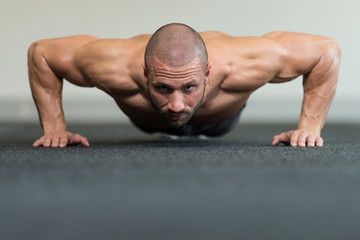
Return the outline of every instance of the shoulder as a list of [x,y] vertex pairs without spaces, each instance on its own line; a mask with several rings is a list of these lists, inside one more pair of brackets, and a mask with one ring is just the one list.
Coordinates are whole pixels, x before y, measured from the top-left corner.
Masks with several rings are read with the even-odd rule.
[[321,58],[331,59],[338,58],[341,54],[340,44],[333,38],[325,36],[313,34],[280,31],[276,32],[272,32],[262,36],[273,41],[280,45],[283,51],[283,66],[279,75],[297,77],[295,76],[306,74],[310,72],[314,66],[318,63]]
[[[304,33],[277,31],[278,32],[273,32],[263,35],[262,37],[270,40],[282,47],[283,50],[289,55],[295,54],[306,55],[312,54],[319,55],[323,54],[324,52],[335,51],[340,51],[340,46],[339,42],[335,39],[330,37],[320,35]],[[300,54],[304,52],[305,54]]]
[[340,48],[339,43],[335,39],[325,36],[312,34],[283,31],[276,31],[265,34],[261,36],[234,36],[220,32],[212,31],[200,33],[204,40],[204,42],[212,48],[218,48],[234,50],[249,50],[254,47],[254,51],[261,50],[265,50],[272,54],[277,54],[285,53],[285,51],[292,51],[297,49],[304,50],[300,47],[306,48],[304,47],[321,50],[327,49],[330,47]]
[[143,54],[150,35],[141,35],[126,39],[99,39],[90,43],[85,45],[76,52],[76,61],[81,65],[85,65],[91,63],[97,64],[102,63],[112,62],[116,60],[123,60],[121,61],[129,60],[133,60],[132,57],[137,57],[136,54]]
[[97,37],[88,35],[73,35],[75,36],[62,37],[46,39],[39,40],[33,43],[29,48],[29,52],[35,52],[40,55],[44,57],[50,66],[55,70],[59,67],[60,69],[65,64],[72,64],[75,56],[78,50],[84,46],[98,39]]
[[92,86],[85,81],[82,77],[81,73],[75,63],[75,58],[77,51],[86,45],[98,39],[97,37],[88,35],[76,35],[74,36],[63,37],[55,38],[45,39],[37,41],[32,44],[29,49],[28,54],[32,61],[36,58],[41,60],[41,64],[51,69],[51,70],[57,77],[66,79],[77,85],[84,86]]
[[263,48],[275,48],[280,47],[279,43],[273,39],[266,37],[266,35],[262,36],[233,36],[222,32],[214,31],[204,32],[200,33],[206,45],[212,48],[218,48],[234,50],[239,49],[243,50],[244,49],[248,49],[252,47]]
[[61,48],[56,50],[66,50],[66,48],[77,48],[82,46],[86,44],[99,39],[98,37],[90,35],[74,35],[72,36],[61,37],[42,39],[37,41],[32,44],[32,46],[41,47],[50,50],[55,47],[59,48]]
[[281,67],[284,51],[282,45],[275,41],[264,37],[258,37],[254,36],[246,37],[236,37],[228,35],[221,35],[221,37],[211,38],[208,42],[209,61],[213,63],[214,69],[217,69],[216,75],[223,76],[221,84],[221,88],[226,91],[245,92],[243,91],[250,92],[270,81],[277,73]]
[[77,52],[75,60],[78,67],[85,77],[97,87],[114,96],[120,95],[124,96],[130,94],[132,95],[138,92],[139,88],[138,80],[143,75],[142,66],[144,52],[149,36],[147,35],[141,35],[127,39],[100,39],[85,46]]
[[286,52],[283,46],[280,42],[274,40],[263,36],[258,37],[258,36],[237,37],[222,33],[214,32],[205,34],[205,42],[207,46],[209,54],[209,60],[217,63],[216,65],[228,66],[228,71],[231,71],[227,74],[238,72],[244,68],[250,67],[250,65],[254,67],[257,65],[263,66],[263,64],[278,65]]

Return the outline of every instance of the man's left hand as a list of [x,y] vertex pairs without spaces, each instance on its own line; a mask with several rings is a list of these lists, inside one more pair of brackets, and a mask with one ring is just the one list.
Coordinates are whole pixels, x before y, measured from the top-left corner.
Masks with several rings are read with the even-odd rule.
[[301,130],[291,130],[293,131],[284,132],[280,134],[273,137],[272,145],[275,146],[279,144],[280,143],[282,143],[286,145],[295,146],[305,147],[306,146],[312,147],[313,146],[323,146],[323,140],[320,136],[320,135],[312,133],[312,132]]

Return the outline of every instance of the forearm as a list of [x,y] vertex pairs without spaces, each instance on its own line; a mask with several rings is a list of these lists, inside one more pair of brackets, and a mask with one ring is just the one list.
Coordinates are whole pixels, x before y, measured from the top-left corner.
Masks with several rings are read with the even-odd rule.
[[36,89],[36,87],[32,87],[33,97],[38,113],[40,122],[44,132],[44,135],[59,131],[65,131],[66,127],[62,105],[61,97],[57,94],[50,93],[43,89]]
[[57,77],[51,69],[41,51],[36,44],[30,47],[28,58],[28,68],[29,80],[33,98],[38,111],[40,122],[45,135],[58,131],[66,130],[66,126],[62,106],[62,80]]
[[330,88],[326,91],[320,92],[313,91],[313,92],[304,93],[304,100],[303,98],[301,113],[297,129],[300,130],[304,130],[312,132],[320,135],[322,129],[325,123],[326,118],[331,104],[335,94],[335,88],[331,88],[331,86],[327,86]]
[[322,129],[324,125],[330,107],[335,95],[338,77],[340,62],[340,49],[337,44],[336,46],[330,46],[314,67],[308,74],[304,75],[303,85],[304,89],[304,95],[299,123],[298,124],[298,130],[306,130],[320,135]]

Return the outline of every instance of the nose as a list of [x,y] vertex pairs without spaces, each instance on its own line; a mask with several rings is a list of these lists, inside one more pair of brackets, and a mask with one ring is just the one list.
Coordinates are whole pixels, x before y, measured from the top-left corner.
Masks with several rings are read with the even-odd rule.
[[170,96],[169,102],[168,105],[168,110],[175,113],[179,113],[184,111],[185,110],[185,106],[183,102],[183,98],[182,94],[177,91],[174,91]]

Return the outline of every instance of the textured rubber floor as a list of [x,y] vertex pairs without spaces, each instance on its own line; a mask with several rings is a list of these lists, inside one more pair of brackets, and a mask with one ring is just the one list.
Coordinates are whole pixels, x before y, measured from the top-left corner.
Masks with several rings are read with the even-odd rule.
[[293,127],[286,125],[240,125],[235,131],[221,138],[209,139],[164,140],[145,135],[133,127],[100,125],[70,126],[70,130],[80,133],[89,138],[91,144],[89,148],[78,146],[62,149],[32,148],[31,144],[41,133],[39,126],[25,126],[2,124],[0,130],[0,239],[201,239],[343,239],[360,239],[360,125],[328,125],[322,133],[326,144],[321,148],[296,148],[285,146],[274,147],[270,145],[272,136]]

